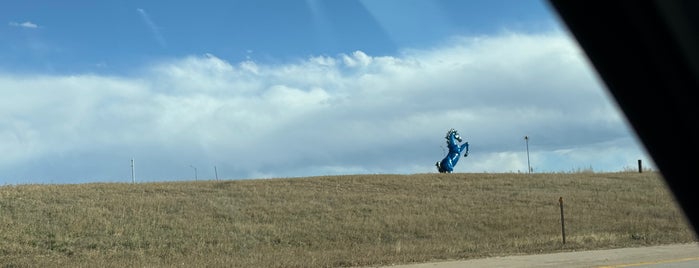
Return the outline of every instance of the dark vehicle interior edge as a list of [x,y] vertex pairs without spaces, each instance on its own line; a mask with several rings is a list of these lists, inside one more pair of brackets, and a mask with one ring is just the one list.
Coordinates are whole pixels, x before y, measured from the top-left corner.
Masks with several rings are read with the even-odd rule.
[[697,217],[698,193],[694,185],[699,177],[699,104],[697,97],[699,82],[699,1],[685,0],[656,0],[583,1],[549,0],[551,6],[565,24],[585,53],[655,163],[696,235],[699,221]]

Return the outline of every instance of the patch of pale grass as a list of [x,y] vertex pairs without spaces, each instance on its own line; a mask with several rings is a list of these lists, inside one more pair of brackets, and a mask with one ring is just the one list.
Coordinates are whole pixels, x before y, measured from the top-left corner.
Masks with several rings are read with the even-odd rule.
[[[3,227],[0,246],[0,262],[8,266],[171,267],[181,266],[234,267],[332,267],[365,266],[509,255],[692,242],[696,238],[657,173],[586,173],[556,174],[454,174],[364,175],[233,181],[212,181],[130,184],[32,185],[0,186],[0,223]],[[559,198],[564,200],[566,244],[562,245]]]

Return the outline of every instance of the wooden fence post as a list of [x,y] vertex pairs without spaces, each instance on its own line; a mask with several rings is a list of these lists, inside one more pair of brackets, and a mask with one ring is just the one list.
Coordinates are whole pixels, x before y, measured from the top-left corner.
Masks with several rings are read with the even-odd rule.
[[566,241],[565,234],[564,213],[563,210],[563,200],[561,196],[559,199],[561,218],[561,223],[562,237],[562,241],[565,246]]

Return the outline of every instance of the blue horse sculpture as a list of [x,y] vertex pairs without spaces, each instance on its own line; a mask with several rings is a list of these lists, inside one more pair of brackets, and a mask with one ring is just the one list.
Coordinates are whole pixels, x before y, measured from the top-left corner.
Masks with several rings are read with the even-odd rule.
[[460,145],[456,142],[462,142],[462,139],[457,131],[452,128],[447,133],[445,137],[446,141],[449,151],[445,158],[441,161],[436,162],[436,167],[440,173],[452,173],[454,168],[458,161],[462,152],[464,152],[464,157],[468,157],[468,150],[469,146],[468,141]]

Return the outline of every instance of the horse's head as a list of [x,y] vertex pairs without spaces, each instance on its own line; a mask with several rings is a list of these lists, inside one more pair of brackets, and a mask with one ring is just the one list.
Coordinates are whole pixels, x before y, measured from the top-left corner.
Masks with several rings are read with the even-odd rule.
[[450,140],[450,137],[452,137],[458,141],[458,142],[462,142],[462,139],[459,134],[456,130],[452,128],[448,131],[446,137],[444,137],[448,140]]

